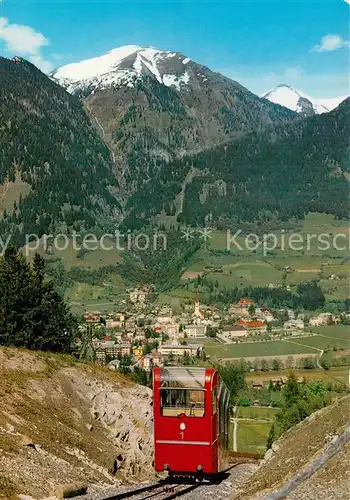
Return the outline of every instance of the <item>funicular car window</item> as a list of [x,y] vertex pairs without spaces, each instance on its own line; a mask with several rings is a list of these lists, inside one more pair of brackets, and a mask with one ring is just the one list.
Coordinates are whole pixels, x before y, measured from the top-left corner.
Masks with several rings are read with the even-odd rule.
[[161,414],[164,416],[178,416],[183,414],[189,417],[204,417],[205,413],[205,390],[173,388],[161,388]]
[[205,414],[205,376],[206,372],[205,368],[194,367],[182,368],[164,367],[161,372],[161,382],[160,387],[161,412],[163,416],[177,416],[183,414],[190,417],[203,417]]
[[215,387],[212,392],[212,413],[214,416],[217,410],[217,387]]

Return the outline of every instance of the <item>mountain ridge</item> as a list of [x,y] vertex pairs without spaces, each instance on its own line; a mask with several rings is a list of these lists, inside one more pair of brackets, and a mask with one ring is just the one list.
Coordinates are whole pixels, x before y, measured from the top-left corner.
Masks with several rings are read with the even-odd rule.
[[[112,49],[104,54],[77,62],[64,65],[51,72],[50,76],[56,80],[70,92],[73,93],[91,86],[92,88],[107,87],[114,84],[132,86],[137,78],[141,76],[143,71],[147,74],[153,74],[159,82],[167,86],[174,86],[179,90],[182,85],[187,85],[189,76],[186,72],[186,66],[190,63],[199,64],[178,51],[171,51],[150,46],[128,45]],[[338,106],[347,96],[342,96],[331,98],[314,98],[295,88],[283,83],[265,92],[259,96],[275,103],[282,105],[294,111],[304,113],[303,109],[297,110],[297,104],[288,105],[288,98],[273,95],[279,90],[288,89],[301,98],[309,102],[304,103],[305,111],[311,105],[312,110],[306,116],[328,112]],[[171,60],[176,62],[175,66],[167,63]],[[166,69],[170,70],[170,74],[165,73]],[[120,74],[112,76],[116,72]]]
[[281,123],[299,119],[296,113],[261,99],[238,83],[197,63],[180,53],[136,46],[128,46],[113,50],[103,56],[66,66],[53,72],[51,76],[84,102],[85,107],[92,120],[99,124],[98,128],[120,167],[118,180],[121,186],[120,194],[126,204],[128,196],[142,190],[145,183],[159,174],[158,162],[169,161],[206,150],[240,137],[254,130],[262,130],[269,126],[277,126]]
[[[190,60],[184,64],[191,78],[185,86],[165,85],[151,72],[136,78],[133,86],[114,86],[70,94],[66,90],[25,60],[18,58],[11,60],[1,58],[0,106],[6,125],[0,129],[2,161],[0,173],[0,230],[4,234],[15,231],[15,240],[23,244],[23,235],[34,233],[40,236],[57,230],[84,229],[121,223],[133,229],[152,223],[161,214],[170,215],[177,224],[225,224],[238,221],[302,218],[306,210],[325,210],[343,218],[346,209],[345,194],[348,165],[346,158],[346,117],[349,111],[348,100],[332,112],[304,119],[294,112],[256,96],[239,84]],[[167,64],[177,65],[177,54],[167,53]],[[128,63],[132,67],[141,51],[131,48],[132,58]],[[338,201],[331,189],[337,189]],[[168,65],[164,74],[170,74]]]
[[[155,77],[159,83],[169,86],[174,86],[179,89],[181,85],[188,83],[188,75],[185,67],[191,60],[178,52],[172,52],[151,47],[132,45],[112,49],[112,50],[103,55],[63,66],[51,72],[50,76],[63,86],[71,93],[75,93],[80,90],[90,88],[94,90],[106,88],[110,86],[125,85],[133,88],[136,80],[143,75]],[[172,64],[168,65],[170,58]]]
[[[159,214],[174,215],[175,200],[190,169],[196,173],[186,185],[183,196],[183,207],[175,222],[195,226],[219,226],[226,229],[246,222],[262,224],[274,221],[301,220],[308,211],[332,213],[341,218],[348,216],[348,183],[350,166],[348,152],[350,97],[336,109],[329,113],[314,116],[260,132],[252,132],[243,138],[199,154],[176,160],[167,167],[161,168],[159,177],[142,192],[131,197],[128,204],[128,223],[137,227],[145,219],[154,217]],[[174,173],[169,177],[168,170]]]

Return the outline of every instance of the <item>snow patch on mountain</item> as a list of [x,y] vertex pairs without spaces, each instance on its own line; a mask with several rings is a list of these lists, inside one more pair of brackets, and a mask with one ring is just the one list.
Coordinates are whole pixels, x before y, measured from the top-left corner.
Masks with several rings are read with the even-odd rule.
[[187,71],[182,75],[172,75],[168,74],[163,76],[163,81],[164,85],[169,86],[175,86],[179,91],[181,88],[181,84],[187,85],[189,83],[190,77]]
[[53,75],[58,79],[65,79],[69,81],[74,82],[85,80],[103,75],[117,69],[122,61],[129,56],[134,53],[142,50],[142,47],[134,45],[130,45],[111,50],[111,51],[104,55],[81,61],[77,63],[72,63],[64,66],[54,71]]
[[130,45],[111,50],[106,54],[79,62],[66,65],[52,72],[50,76],[70,92],[87,91],[93,92],[97,90],[115,86],[124,86],[133,87],[136,80],[146,75],[154,77],[158,82],[167,86],[173,86],[179,90],[182,85],[187,85],[190,78],[189,73],[182,67],[190,62],[190,58],[185,58],[182,54],[149,47],[143,47],[135,45]]

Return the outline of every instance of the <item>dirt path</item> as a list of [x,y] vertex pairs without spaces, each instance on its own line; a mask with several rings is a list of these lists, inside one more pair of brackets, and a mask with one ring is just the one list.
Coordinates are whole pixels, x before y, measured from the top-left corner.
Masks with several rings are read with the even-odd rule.
[[178,200],[177,201],[179,205],[176,211],[175,217],[176,219],[178,215],[183,212],[183,204],[184,200],[185,190],[187,186],[193,179],[195,172],[195,168],[191,167],[184,180],[182,184],[181,190],[178,196]]
[[324,351],[321,349],[306,344],[302,344],[294,341],[284,339],[280,339],[284,342],[295,344],[304,347],[308,347],[317,351],[323,354]]
[[106,145],[108,148],[112,156],[113,163],[115,163],[115,156],[114,152],[109,145],[108,142],[105,137],[106,135],[105,131],[103,127],[98,119],[92,112],[87,103],[86,106],[86,107],[88,111],[91,116],[95,121],[102,133],[102,136]]
[[[311,348],[319,352],[319,354],[316,358],[316,363],[319,369],[324,370],[320,363],[320,359],[321,359],[324,353],[324,350],[322,349],[317,348],[313,346],[305,346]],[[297,345],[304,346],[304,344],[302,344],[288,340],[283,340],[286,342],[292,343]]]
[[348,339],[345,339],[337,337],[333,337],[327,336],[323,334],[317,334],[317,335],[328,339],[344,341],[344,340],[350,342]]

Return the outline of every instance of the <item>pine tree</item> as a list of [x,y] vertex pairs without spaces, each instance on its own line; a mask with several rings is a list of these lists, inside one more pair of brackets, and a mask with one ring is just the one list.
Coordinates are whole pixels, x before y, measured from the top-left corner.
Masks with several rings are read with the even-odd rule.
[[49,350],[59,352],[69,352],[72,348],[72,342],[76,328],[76,320],[69,311],[61,295],[56,291],[54,282],[48,282],[44,281],[45,269],[45,260],[36,254],[32,265],[26,262],[25,258],[15,247],[11,246],[5,252],[3,257],[0,261],[0,308],[1,312],[0,329],[0,345],[9,345],[31,349]]
[[267,441],[267,449],[269,449],[273,446],[272,445],[276,438],[276,433],[275,424],[273,424],[270,429],[270,430]]

